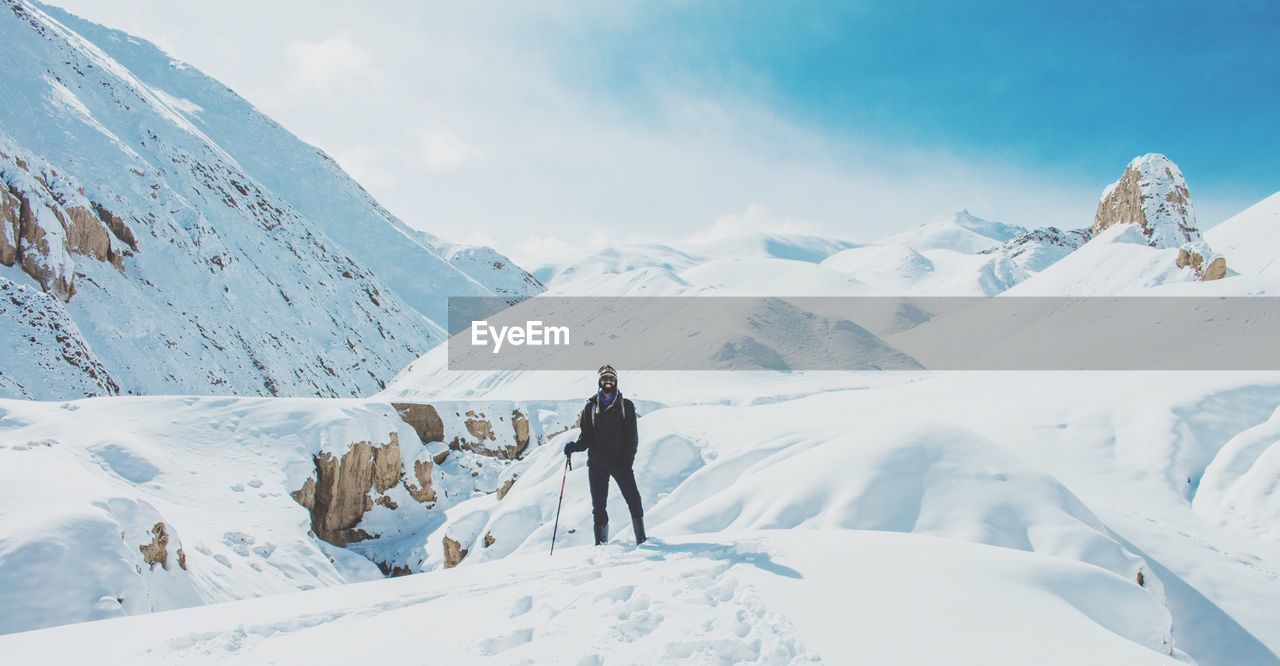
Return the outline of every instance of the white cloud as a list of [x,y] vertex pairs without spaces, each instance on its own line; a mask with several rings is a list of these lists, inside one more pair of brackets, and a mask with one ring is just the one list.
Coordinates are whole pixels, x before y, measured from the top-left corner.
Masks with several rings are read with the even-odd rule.
[[[1028,226],[1084,226],[1090,222],[1102,183],[1045,172],[1031,173],[1007,162],[877,141],[876,137],[833,135],[776,114],[758,100],[745,96],[693,94],[657,80],[652,89],[613,91],[588,86],[561,59],[562,35],[631,26],[645,9],[568,2],[503,5],[502,11],[460,3],[378,2],[353,7],[348,1],[175,3],[164,0],[60,0],[73,10],[110,25],[114,16],[128,16],[128,28],[173,45],[175,55],[218,77],[289,129],[334,155],[378,200],[410,224],[452,240],[483,233],[514,258],[552,246],[536,239],[557,239],[579,248],[593,235],[616,240],[673,241],[688,237],[692,230],[721,234],[738,224],[814,232],[867,241],[967,208],[980,216]],[[1196,205],[1203,212],[1212,205],[1202,197]]]
[[783,234],[821,235],[832,235],[830,231],[812,220],[781,218],[776,216],[766,208],[758,203],[752,202],[742,212],[725,214],[716,218],[709,227],[687,237],[683,242],[697,242],[723,239],[747,232],[769,232]]
[[296,40],[287,42],[285,46],[287,83],[296,86],[326,90],[376,75],[373,56],[363,47],[346,36],[335,36],[316,41]]
[[423,167],[430,171],[443,171],[457,168],[474,159],[479,151],[450,129],[439,127],[421,130],[418,134],[418,157]]

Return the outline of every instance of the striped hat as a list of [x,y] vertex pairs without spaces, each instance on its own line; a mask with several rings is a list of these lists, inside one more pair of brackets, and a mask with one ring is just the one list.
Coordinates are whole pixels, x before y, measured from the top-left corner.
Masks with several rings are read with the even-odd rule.
[[607,376],[612,378],[617,383],[617,373],[611,365],[605,364],[598,369],[598,382],[602,380]]

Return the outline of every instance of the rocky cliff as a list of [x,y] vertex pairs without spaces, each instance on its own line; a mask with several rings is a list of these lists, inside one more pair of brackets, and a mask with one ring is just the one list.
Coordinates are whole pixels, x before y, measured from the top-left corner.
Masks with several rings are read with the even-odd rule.
[[[28,355],[43,359],[39,365],[8,356],[0,365],[0,396],[57,399],[115,392],[346,396],[371,394],[417,356],[441,341],[447,296],[500,296],[515,300],[542,290],[530,275],[488,248],[462,249],[409,227],[381,207],[328,156],[296,138],[225,86],[130,35],[89,23],[55,8],[19,0],[1,0],[0,5],[0,91],[0,282],[10,294],[29,287],[51,297],[39,306],[49,317],[74,324],[51,336],[28,338]],[[47,371],[68,344],[83,352],[111,381],[64,381],[77,367]],[[21,317],[29,306],[4,308],[5,316]],[[30,321],[8,320],[5,329],[31,328]]]
[[1093,236],[1116,224],[1137,224],[1151,246],[1159,249],[1178,248],[1177,267],[1192,269],[1200,280],[1219,279],[1227,274],[1226,259],[1211,250],[1204,240],[1198,226],[1190,191],[1181,170],[1167,157],[1158,153],[1150,153],[1136,158],[1129,163],[1120,178],[1103,192],[1091,230]]

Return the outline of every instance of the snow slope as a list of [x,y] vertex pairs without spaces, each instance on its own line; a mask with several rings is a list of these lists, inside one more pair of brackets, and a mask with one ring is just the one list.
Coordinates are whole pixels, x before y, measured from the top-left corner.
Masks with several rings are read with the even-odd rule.
[[[1001,373],[871,376],[842,373],[792,373],[790,390],[810,387],[807,396],[787,395],[785,383],[709,382],[670,394],[669,407],[642,400],[637,470],[655,546],[629,550],[630,532],[616,489],[612,497],[614,547],[591,549],[584,468],[569,473],[555,558],[546,558],[563,466],[564,432],[501,471],[495,481],[515,480],[504,497],[472,492],[425,521],[405,520],[389,549],[416,549],[428,570],[441,568],[446,535],[467,552],[457,568],[387,581],[0,638],[7,655],[37,650],[74,659],[83,644],[146,660],[294,660],[312,654],[346,654],[352,631],[396,654],[403,623],[440,614],[474,619],[447,625],[453,639],[438,649],[446,659],[563,660],[598,654],[627,663],[679,657],[789,663],[814,657],[834,662],[899,654],[906,663],[928,662],[936,645],[902,636],[956,636],[945,643],[957,656],[982,662],[1055,660],[1130,663],[1183,651],[1202,664],[1275,663],[1280,640],[1268,611],[1280,602],[1279,543],[1241,528],[1236,516],[1208,501],[1219,467],[1236,470],[1272,442],[1280,382],[1274,375],[1190,373]],[[142,542],[155,516],[142,514],[127,524],[119,505],[163,513],[188,553],[189,577],[249,596],[280,589],[281,549],[308,547],[334,556],[307,536],[305,512],[284,495],[298,479],[278,470],[306,468],[318,434],[341,427],[333,442],[374,435],[390,416],[385,403],[370,401],[107,398],[66,403],[92,415],[102,436],[72,438],[59,405],[10,402],[4,423],[20,421],[0,452],[15,476],[80,479],[64,505],[73,514],[105,505],[110,523],[87,531],[117,544],[120,529]],[[182,507],[164,488],[194,483],[183,460],[198,460],[210,483],[199,482],[200,506]],[[122,438],[142,413],[178,443],[162,447]],[[361,578],[361,559],[327,566],[313,554],[319,585]],[[24,527],[60,535],[64,524],[37,513]],[[64,595],[97,599],[117,592],[67,586]],[[265,455],[251,476],[244,477],[243,457]],[[87,470],[72,477],[34,464],[47,464]],[[124,580],[182,574],[146,569]],[[24,593],[24,615],[46,593]],[[399,512],[384,512],[368,525],[391,524]],[[1035,619],[1024,630],[1005,631],[1018,617]],[[0,575],[11,575],[13,558],[0,554]],[[527,403],[530,413],[573,408]],[[461,467],[440,486],[470,479]],[[546,387],[525,385],[532,395],[547,395]],[[269,559],[252,549],[275,544]],[[840,640],[861,626],[861,641]],[[253,444],[278,437],[286,447]],[[202,543],[214,556],[191,556]]]
[[991,249],[1026,232],[1025,228],[979,218],[964,210],[943,219],[879,240],[878,245],[904,245],[919,251],[937,249],[946,249],[969,254]]
[[[187,397],[103,397],[59,403],[0,400],[0,608],[0,633],[323,587],[381,577],[377,566],[421,568],[424,555],[399,556],[399,540],[443,519],[443,509],[459,501],[496,491],[504,467],[497,452],[516,443],[509,416],[516,408],[536,415],[528,425],[533,446],[545,438],[543,427],[563,430],[549,404],[535,408],[509,403],[433,403],[441,419],[440,441],[424,443],[389,403],[354,399]],[[353,527],[373,536],[340,549],[316,539],[312,517],[295,495],[315,478],[320,458],[341,458],[344,472],[359,476],[358,457],[347,457],[361,442],[396,449],[390,483],[381,487],[363,479],[369,500]],[[155,542],[157,525],[163,525],[165,562],[148,561],[144,546]],[[412,496],[420,485],[432,492],[429,501]]]
[[[672,539],[639,548],[560,549],[554,558],[533,554],[463,569],[138,618],[88,624],[0,637],[0,650],[21,661],[50,659],[62,663],[96,661],[105,653],[121,663],[347,663],[366,659],[372,648],[382,655],[424,654],[446,663],[565,663],[569,664],[734,663],[747,664],[880,663],[1068,664],[1089,663],[1174,664],[1160,630],[1164,610],[1136,585],[1095,567],[1003,549],[918,536],[846,531],[765,531],[726,537]],[[468,620],[447,623],[447,640],[424,640],[423,633],[405,628],[443,628],[448,617]]]
[[[638,476],[651,536],[737,535],[749,530],[889,530],[992,545],[1089,563],[1131,582],[1142,571],[1147,593],[1170,610],[1174,645],[1204,664],[1275,663],[1280,640],[1268,611],[1280,601],[1280,581],[1272,564],[1280,554],[1280,545],[1237,529],[1230,515],[1192,498],[1227,460],[1237,460],[1237,437],[1265,448],[1275,441],[1250,430],[1280,406],[1280,387],[1275,376],[1222,373],[945,373],[846,391],[821,390],[809,396],[759,404],[688,406],[642,412]],[[519,477],[505,498],[478,497],[450,508],[447,521],[424,543],[428,552],[437,552],[446,535],[471,550],[460,569],[514,556],[531,555],[548,549],[563,463],[558,438],[509,470]],[[584,469],[571,471],[556,549],[589,544],[591,521]],[[615,489],[610,498],[613,540],[626,543],[631,539],[623,502]]]
[[1177,267],[1178,248],[1152,248],[1138,225],[1120,224],[1108,228],[1077,250],[1067,255],[1035,276],[1005,292],[1008,296],[1088,296],[1136,294],[1155,286],[1169,283],[1198,281],[1198,277],[1192,269]]
[[[99,382],[61,378],[84,373],[76,367],[36,373],[29,364],[3,365],[5,396],[53,399],[120,392],[351,396],[370,393],[413,358],[439,341],[447,295],[498,295],[517,298],[541,291],[537,282],[491,249],[460,250],[409,228],[384,210],[328,157],[294,137],[221,84],[143,41],[24,0],[6,0],[0,8],[0,33],[6,64],[0,73],[5,102],[0,107],[0,284],[33,287],[55,297],[47,306],[75,324],[74,345],[109,374]],[[56,359],[62,348],[37,339],[41,357]]]
[[1230,266],[1235,270],[1247,274],[1280,274],[1280,193],[1279,191],[1205,232],[1205,236],[1213,247],[1228,257]]

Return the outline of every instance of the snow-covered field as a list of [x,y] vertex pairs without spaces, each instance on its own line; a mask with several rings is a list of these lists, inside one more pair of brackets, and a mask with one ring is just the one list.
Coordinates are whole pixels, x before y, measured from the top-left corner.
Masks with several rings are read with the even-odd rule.
[[[240,393],[236,396],[161,395],[46,401],[0,399],[0,663],[349,663],[363,660],[468,663],[1200,664],[1280,664],[1280,372],[670,372],[620,368],[620,387],[640,413],[636,474],[651,542],[636,547],[617,488],[609,495],[611,544],[593,547],[584,455],[567,474],[562,449],[594,384],[594,372],[451,372],[440,338],[445,296],[603,296],[936,296],[1270,296],[1280,291],[1280,194],[1202,233],[1181,170],[1159,153],[1136,157],[1078,229],[1027,228],[960,213],[873,242],[725,228],[678,242],[568,248],[519,268],[492,249],[455,246],[400,223],[333,163],[213,80],[135,38],[32,3],[5,0],[0,23],[12,61],[0,74],[14,101],[0,110],[0,215],[19,216],[0,225],[0,329],[16,342],[0,363],[0,395],[50,398],[174,389]],[[910,317],[867,325],[870,339],[905,344],[931,327]],[[796,327],[762,328],[745,312],[741,332],[767,344]],[[1054,355],[1037,330],[1008,326],[1009,339]],[[272,392],[367,398],[247,397]]]
[[1175,664],[1159,626],[1167,621],[1167,611],[1129,580],[1072,561],[947,540],[870,531],[814,530],[749,532],[733,536],[673,538],[642,546],[580,547],[558,551],[555,558],[531,554],[458,570],[122,620],[114,620],[0,638],[0,650],[22,662],[37,659],[63,663],[100,663],[106,654],[113,663],[356,663],[377,654],[389,659],[417,658],[448,663],[646,664],[650,663],[755,664],[853,663],[1072,664]]
[[[6,479],[6,508],[34,495],[58,498],[54,505],[4,513],[4,544],[65,544],[60,559],[0,551],[10,608],[48,624],[151,610],[95,605],[115,596],[167,599],[152,580],[177,580],[198,590],[164,608],[261,595],[260,599],[0,637],[5,654],[60,653],[75,661],[89,645],[125,660],[287,662],[312,655],[339,655],[372,641],[394,652],[415,641],[404,622],[445,627],[454,639],[432,650],[445,658],[513,663],[590,659],[631,663],[685,655],[703,663],[877,660],[897,652],[906,663],[929,663],[940,653],[965,663],[1140,663],[1185,654],[1203,664],[1273,663],[1280,643],[1272,609],[1280,603],[1280,545],[1270,527],[1279,516],[1269,491],[1280,376],[1194,373],[978,373],[843,375],[847,390],[833,389],[837,373],[794,374],[789,395],[766,396],[776,383],[736,387],[746,400],[673,392],[685,405],[655,405],[656,382],[632,392],[644,405],[637,469],[650,531],[660,541],[634,551],[620,496],[612,495],[614,545],[597,552],[589,546],[590,512],[583,466],[569,473],[555,557],[547,556],[563,467],[562,432],[501,473],[517,479],[505,497],[475,492],[421,515],[405,535],[425,561],[423,575],[280,596],[281,592],[369,579],[378,573],[367,560],[309,538],[306,512],[287,495],[309,470],[308,440],[336,442],[376,436],[393,418],[386,402],[273,400],[101,399],[66,403],[98,425],[75,436],[55,404],[6,403],[5,426],[2,467],[38,480]],[[190,569],[128,571],[154,520],[152,509],[175,524]],[[127,439],[113,419],[130,423],[129,401],[169,420],[189,401],[192,415],[167,425],[174,441],[153,449]],[[445,536],[470,551],[455,569],[443,570]],[[79,572],[78,584],[33,573],[50,564]],[[82,514],[111,523],[66,538]],[[53,615],[47,597],[57,592],[56,608],[83,608],[79,617]],[[62,428],[61,438],[47,445],[33,439],[43,428]],[[333,432],[349,415],[371,432]],[[440,469],[441,488],[469,476]],[[205,419],[225,437],[197,437]],[[50,478],[67,479],[63,492],[48,492]]]

